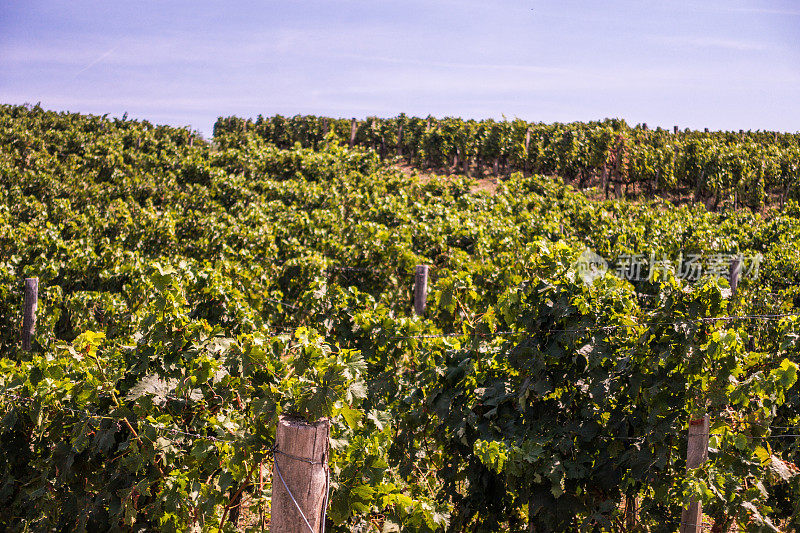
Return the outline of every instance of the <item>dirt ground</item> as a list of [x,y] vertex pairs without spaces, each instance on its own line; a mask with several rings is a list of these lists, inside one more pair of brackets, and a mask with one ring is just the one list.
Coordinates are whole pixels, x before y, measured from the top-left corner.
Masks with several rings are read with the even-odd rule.
[[[447,178],[448,174],[441,174],[433,172],[427,172],[405,163],[394,164],[393,167],[410,176],[416,173],[424,184],[436,176]],[[470,190],[474,193],[484,191],[492,195],[496,193],[499,181],[497,177],[493,176],[487,176],[475,179],[476,183]]]

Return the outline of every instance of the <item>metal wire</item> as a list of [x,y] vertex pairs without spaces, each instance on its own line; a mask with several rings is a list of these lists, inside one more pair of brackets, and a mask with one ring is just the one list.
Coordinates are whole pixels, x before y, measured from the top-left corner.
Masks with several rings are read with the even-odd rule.
[[[581,328],[553,328],[542,330],[536,333],[586,333],[596,331],[611,331],[622,329],[644,327],[678,325],[689,325],[698,323],[757,319],[764,320],[777,320],[790,317],[800,317],[799,313],[784,313],[781,314],[747,315],[712,317],[704,317],[672,321],[664,321],[644,322],[633,324],[622,324],[606,326],[589,326]],[[441,338],[467,336],[487,337],[520,334],[531,334],[524,331],[500,331],[491,333],[479,333],[475,332],[459,333],[427,334],[389,337],[393,340],[410,339]]]
[[277,446],[273,446],[271,450],[273,454],[277,453],[285,456],[295,460],[307,463],[311,465],[324,465],[324,462],[315,461],[305,458],[290,454],[282,451],[277,448]]
[[[215,442],[224,442],[224,439],[220,439],[212,436],[203,435],[196,433],[188,432],[172,428],[167,428],[150,426],[157,431],[163,431],[175,435],[182,435],[194,438],[203,439]],[[120,419],[108,416],[99,415],[93,414],[87,411],[81,411],[59,404],[58,409],[72,414],[78,416],[82,416],[96,420],[106,420],[118,423]],[[32,398],[24,397],[4,391],[0,391],[0,395],[10,398],[29,403],[35,400]]]
[[275,303],[280,305],[291,309],[296,310],[300,309],[300,307],[296,305],[285,302],[275,299],[267,297],[264,297],[263,299],[270,302]]
[[[314,529],[310,524],[303,511],[299,505],[296,500],[281,474],[278,462],[273,454],[273,462],[275,470],[279,477],[284,487],[306,525],[311,533],[316,533]],[[325,524],[323,518],[322,529],[322,533],[324,533]],[[325,505],[327,508],[327,496],[326,494]],[[282,453],[275,449],[272,450]],[[326,485],[328,484],[326,480]]]
[[[307,463],[311,465],[325,465],[326,463],[305,458],[284,452],[273,446],[272,450],[275,469],[287,492],[300,513],[304,521],[312,533],[316,533],[311,526],[283,478],[279,468],[277,460],[275,460],[275,454],[280,454],[291,459]],[[215,437],[201,435],[172,428],[164,428],[154,427],[154,429],[163,431],[175,435],[177,434],[197,438],[205,439],[216,442],[224,441]],[[117,418],[99,415],[95,415],[85,411],[80,411],[64,406],[58,406],[62,410],[74,414],[97,420],[106,420],[120,422]],[[330,490],[330,471],[326,469],[326,491],[322,518],[321,531],[324,533]],[[0,395],[20,401],[28,403],[33,402],[33,398],[24,397],[4,391],[0,391]]]

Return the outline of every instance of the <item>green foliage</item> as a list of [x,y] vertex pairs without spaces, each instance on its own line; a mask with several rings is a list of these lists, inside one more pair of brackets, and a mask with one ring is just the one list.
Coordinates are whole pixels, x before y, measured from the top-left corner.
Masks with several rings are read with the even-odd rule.
[[[690,192],[716,208],[722,205],[743,206],[759,209],[772,198],[783,206],[787,199],[797,199],[800,153],[800,139],[797,134],[780,134],[776,132],[712,132],[686,131],[674,133],[661,129],[652,130],[628,126],[624,121],[610,120],[599,122],[559,124],[528,123],[518,119],[498,122],[492,119],[481,121],[431,117],[421,118],[401,116],[389,119],[370,117],[357,123],[356,145],[370,149],[384,157],[401,152],[409,162],[419,167],[448,168],[474,162],[479,173],[486,164],[507,175],[517,170],[557,175],[585,186],[591,177],[607,186],[613,184],[626,190],[683,194]],[[283,148],[291,148],[294,144],[315,149],[325,143],[323,123],[331,124],[330,135],[349,142],[350,120],[297,115],[288,119],[279,115],[252,122],[232,117],[218,119],[214,129],[216,138],[224,139],[225,147],[251,143],[254,135]],[[402,143],[399,134],[401,125],[403,129]]]
[[[212,145],[189,131],[125,120],[47,112],[37,107],[0,107],[0,527],[5,530],[236,530],[239,492],[254,515],[268,507],[271,483],[258,484],[256,472],[268,473],[277,419],[283,414],[332,420],[329,531],[522,531],[624,530],[624,501],[638,500],[637,528],[673,532],[685,502],[698,498],[719,528],[736,523],[752,532],[800,526],[797,432],[800,285],[797,270],[800,214],[793,196],[796,138],[755,133],[736,136],[649,132],[611,120],[583,126],[429,118],[368,119],[357,125],[355,149],[347,149],[351,122],[316,117],[219,119]],[[779,183],[788,196],[784,212],[769,219],[748,211],[713,213],[702,208],[590,200],[558,179],[512,173],[493,194],[473,192],[470,178],[406,175],[380,159],[398,150],[416,164],[445,165],[457,157],[580,180],[606,166],[611,149],[626,146],[624,181],[693,188],[756,206]],[[707,275],[688,282],[668,271],[630,282],[609,272],[582,279],[575,262],[587,247],[611,262],[633,253],[649,259],[761,253],[760,277],[744,277],[734,298],[725,280]],[[25,353],[18,347],[23,277],[39,277],[40,297],[34,349]],[[709,462],[686,472],[686,428],[702,412],[712,417]],[[432,266],[426,317],[411,314],[414,266]],[[728,319],[728,315],[782,315],[782,320]]]

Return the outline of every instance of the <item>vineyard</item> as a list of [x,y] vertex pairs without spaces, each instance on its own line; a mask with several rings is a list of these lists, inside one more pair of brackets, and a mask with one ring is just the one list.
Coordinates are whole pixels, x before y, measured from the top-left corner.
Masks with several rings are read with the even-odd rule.
[[[317,117],[219,118],[211,142],[190,131],[144,122],[3,105],[0,116],[0,528],[7,531],[269,531],[277,425],[284,414],[331,423],[325,531],[619,531],[675,532],[687,525],[681,513],[692,502],[701,502],[707,531],[798,531],[800,523],[800,385],[796,384],[800,350],[800,181],[800,136],[767,132],[674,132],[629,127],[621,121],[563,124],[398,118],[355,122]],[[30,351],[20,341],[27,278],[38,278],[38,308]],[[687,470],[687,446],[693,423],[709,417],[707,460]],[[416,266],[429,266],[426,308],[415,314]],[[499,177],[495,192],[480,191],[475,180],[487,172]],[[738,285],[729,278],[735,260],[744,263]],[[676,205],[659,194],[692,199]],[[424,172],[401,172],[401,160]]]
[[718,132],[681,130],[675,125],[673,132],[661,129],[651,130],[645,124],[632,128],[620,120],[586,123],[554,124],[529,123],[521,120],[508,121],[419,118],[402,116],[392,119],[369,118],[363,121],[307,116],[258,118],[255,122],[234,117],[219,120],[215,126],[215,134],[252,132],[279,147],[292,148],[296,142],[307,148],[321,146],[329,131],[349,145],[371,148],[382,156],[400,155],[410,164],[467,174],[489,172],[495,175],[509,175],[513,172],[555,174],[577,187],[599,184],[607,199],[612,191],[617,196],[641,192],[688,196],[692,202],[701,201],[714,210],[724,206],[760,208],[771,203],[783,206],[788,198],[798,199],[800,192],[800,135],[762,131]]

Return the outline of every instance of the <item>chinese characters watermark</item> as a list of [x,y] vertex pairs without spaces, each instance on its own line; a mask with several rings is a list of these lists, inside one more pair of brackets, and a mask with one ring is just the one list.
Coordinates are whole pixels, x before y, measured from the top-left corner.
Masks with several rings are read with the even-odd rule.
[[676,258],[669,258],[665,256],[657,256],[653,253],[649,254],[622,254],[613,262],[609,262],[587,248],[576,262],[577,271],[583,282],[590,283],[597,277],[610,271],[620,278],[632,281],[652,281],[657,278],[663,278],[670,272],[675,278],[687,281],[695,281],[704,276],[724,278],[730,281],[730,273],[735,260],[739,259],[741,271],[740,278],[754,279],[758,277],[763,255],[746,256],[737,254],[716,253],[704,256],[703,254],[681,254]]

